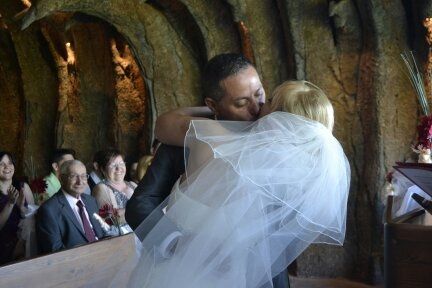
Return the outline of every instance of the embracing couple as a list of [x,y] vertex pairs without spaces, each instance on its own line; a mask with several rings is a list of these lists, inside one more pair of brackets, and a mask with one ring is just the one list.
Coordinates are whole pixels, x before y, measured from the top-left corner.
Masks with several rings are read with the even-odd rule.
[[181,108],[159,116],[156,127],[156,135],[164,144],[158,150],[152,164],[127,204],[126,219],[141,241],[139,258],[129,264],[134,271],[129,282],[130,287],[198,288],[247,287],[290,287],[286,267],[312,243],[324,243],[342,245],[345,234],[346,207],[350,178],[349,164],[339,143],[332,134],[334,116],[332,105],[322,90],[307,81],[288,81],[279,86],[267,101],[260,79],[254,67],[244,56],[237,54],[221,54],[211,59],[204,70],[203,79],[204,100],[207,107]]

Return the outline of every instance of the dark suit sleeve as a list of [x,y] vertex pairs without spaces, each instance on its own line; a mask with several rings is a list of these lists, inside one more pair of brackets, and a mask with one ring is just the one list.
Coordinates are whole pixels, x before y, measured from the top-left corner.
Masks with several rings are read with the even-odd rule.
[[176,181],[184,172],[183,148],[174,146],[165,145],[161,145],[157,151],[155,157],[147,171],[147,172],[136,188],[132,197],[127,203],[125,215],[126,220],[131,227],[135,230],[144,219],[160,204],[161,204],[170,193],[172,188]]
[[92,177],[89,177],[88,181],[88,185],[90,189],[91,193],[93,189],[96,185],[96,184],[93,179]]
[[61,233],[58,224],[58,218],[59,216],[55,208],[46,205],[42,205],[38,210],[36,221],[36,229],[39,251],[39,252],[44,253],[49,253],[61,250],[65,248],[64,244],[62,240]]

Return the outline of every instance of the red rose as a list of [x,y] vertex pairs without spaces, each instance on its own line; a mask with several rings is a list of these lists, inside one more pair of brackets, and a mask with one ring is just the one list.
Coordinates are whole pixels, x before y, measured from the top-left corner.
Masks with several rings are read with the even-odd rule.
[[424,116],[420,118],[420,123],[417,128],[418,130],[418,141],[416,145],[417,149],[420,145],[425,149],[431,149],[432,147],[432,141],[431,143],[432,137],[432,116]]
[[40,194],[41,194],[45,193],[47,186],[48,188],[47,184],[43,178],[36,178],[38,179],[34,179],[29,185],[33,193]]
[[115,223],[113,222],[117,220],[119,216],[118,209],[114,208],[113,205],[109,204],[105,204],[99,209],[99,213],[98,214],[104,219],[107,224],[112,225]]
[[387,173],[386,177],[386,181],[390,183],[391,183],[393,176],[393,171],[392,171],[388,173]]

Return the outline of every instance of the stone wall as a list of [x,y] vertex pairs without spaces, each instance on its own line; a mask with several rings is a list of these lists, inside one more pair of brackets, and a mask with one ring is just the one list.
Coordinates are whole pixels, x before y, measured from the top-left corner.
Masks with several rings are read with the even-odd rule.
[[399,59],[401,51],[415,49],[423,60],[427,52],[421,20],[432,13],[431,1],[345,0],[211,0],[127,0],[38,0],[29,7],[17,0],[5,0],[0,3],[0,129],[1,149],[10,150],[18,156],[22,170],[31,175],[30,158],[37,164],[36,173],[46,172],[48,156],[54,147],[75,147],[82,160],[89,161],[93,152],[105,146],[119,146],[129,154],[136,155],[147,152],[152,138],[152,129],[157,115],[175,107],[201,104],[200,73],[207,59],[221,52],[243,52],[254,61],[268,94],[285,79],[305,79],[315,83],[327,92],[335,108],[336,117],[335,134],[342,144],[350,160],[352,173],[345,247],[317,245],[307,250],[297,261],[298,275],[313,276],[346,277],[370,281],[382,274],[382,205],[379,200],[386,173],[393,163],[405,159],[414,136],[419,111],[415,95]]

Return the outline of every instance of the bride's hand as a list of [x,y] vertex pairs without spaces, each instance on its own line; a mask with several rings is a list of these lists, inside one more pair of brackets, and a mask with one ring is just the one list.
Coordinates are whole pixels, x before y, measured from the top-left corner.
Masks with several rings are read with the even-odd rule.
[[163,114],[158,117],[156,122],[155,129],[155,135],[157,139],[161,142],[165,144],[178,146],[182,147],[184,144],[184,139],[189,127],[191,120],[207,119],[212,117],[213,114],[209,108],[205,106],[199,107],[185,107],[172,110]]

